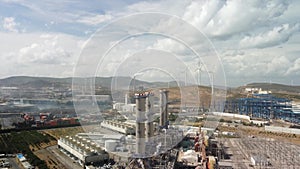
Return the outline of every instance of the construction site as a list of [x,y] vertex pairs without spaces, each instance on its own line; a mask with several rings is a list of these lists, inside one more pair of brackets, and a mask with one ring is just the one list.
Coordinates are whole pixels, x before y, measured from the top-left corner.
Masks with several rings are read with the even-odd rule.
[[227,100],[225,105],[224,112],[233,113],[238,113],[240,114],[249,116],[251,118],[258,118],[268,120],[276,119],[280,119],[289,122],[296,123],[300,123],[300,115],[298,112],[294,112],[293,110],[292,101],[289,99],[285,98],[281,98],[273,96],[271,93],[252,93],[247,95],[247,97],[243,98],[239,98]]

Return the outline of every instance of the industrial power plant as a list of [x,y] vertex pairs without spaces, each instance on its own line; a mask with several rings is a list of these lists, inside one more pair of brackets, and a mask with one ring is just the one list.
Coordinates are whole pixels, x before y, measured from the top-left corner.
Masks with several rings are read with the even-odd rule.
[[[154,112],[154,94],[150,92],[136,93],[134,97],[136,105],[135,108],[135,121],[126,120],[124,123],[116,120],[105,120],[100,124],[101,132],[87,133],[80,133],[74,136],[61,137],[58,143],[59,147],[65,152],[72,154],[73,157],[80,161],[81,164],[90,164],[92,159],[100,158],[104,161],[112,158],[116,163],[125,163],[132,168],[153,168],[157,167],[161,168],[174,167],[176,159],[178,158],[179,150],[172,149],[175,147],[186,137],[188,133],[194,136],[199,135],[199,127],[193,128],[180,125],[169,125],[168,108],[168,90],[159,90],[159,112]],[[173,161],[169,161],[163,164],[161,162],[161,156],[172,157]],[[159,114],[159,120],[155,123],[155,115]],[[108,155],[104,153],[106,151]]]
[[[293,110],[298,110],[289,99],[274,97],[270,92],[254,93],[246,97],[227,100],[224,107],[224,112],[218,112],[207,110],[185,103],[174,102],[174,94],[171,88],[151,91],[139,91],[125,94],[124,102],[113,102],[112,109],[105,111],[101,119],[97,113],[88,113],[73,117],[60,113],[42,113],[36,114],[25,113],[21,115],[28,124],[34,118],[41,122],[29,129],[41,129],[41,125],[45,128],[58,127],[55,122],[70,128],[74,122],[79,123],[84,130],[64,134],[57,137],[57,145],[49,151],[55,151],[72,162],[76,167],[89,169],[105,167],[128,169],[179,169],[183,168],[192,169],[209,169],[213,168],[220,169],[247,168],[252,169],[262,168],[275,169],[281,167],[288,168],[300,166],[299,161],[300,146],[282,143],[278,143],[275,139],[258,137],[262,134],[274,136],[277,132],[295,142],[299,136],[299,129],[285,126],[272,125],[276,123],[293,125],[299,123],[299,113]],[[205,124],[215,123],[216,128]],[[243,131],[237,130],[241,126]],[[202,109],[199,113],[197,108]],[[214,103],[210,106],[215,107]]]
[[[126,117],[125,120],[111,119],[103,120],[98,127],[93,132],[83,133],[79,133],[74,136],[61,137],[58,142],[59,147],[61,151],[76,159],[84,168],[93,168],[93,164],[106,163],[113,164],[119,168],[136,169],[142,169],[155,168],[160,169],[183,168],[203,168],[208,169],[213,168],[232,169],[236,167],[244,167],[249,168],[259,166],[263,166],[269,168],[275,168],[279,165],[272,159],[268,159],[262,154],[257,151],[245,149],[237,150],[245,153],[249,166],[242,164],[240,160],[230,157],[230,153],[238,153],[230,149],[226,150],[232,142],[257,140],[252,137],[240,139],[233,139],[224,141],[223,137],[236,138],[240,137],[240,134],[232,131],[219,131],[213,128],[198,126],[184,125],[184,122],[178,124],[174,121],[170,122],[169,97],[169,91],[164,89],[156,93],[148,92],[143,92],[135,93],[133,97],[135,104],[128,104],[128,94],[125,95],[125,103],[115,103],[115,107],[119,109],[120,114]],[[290,112],[290,105],[289,100],[273,97],[268,94],[254,94],[253,98],[241,99],[237,101],[226,101],[225,110],[229,113],[219,112],[209,112],[213,116],[218,116],[230,118],[237,118],[237,124],[240,121],[248,121],[254,124],[269,124],[268,121],[253,120],[253,117],[269,119],[285,118]],[[191,116],[191,113],[182,113],[179,118],[195,118],[200,115]],[[265,126],[265,131],[270,131],[275,127]],[[272,140],[264,144],[275,144]],[[232,124],[222,123],[222,126]],[[231,112],[238,112],[241,114],[234,114]]]

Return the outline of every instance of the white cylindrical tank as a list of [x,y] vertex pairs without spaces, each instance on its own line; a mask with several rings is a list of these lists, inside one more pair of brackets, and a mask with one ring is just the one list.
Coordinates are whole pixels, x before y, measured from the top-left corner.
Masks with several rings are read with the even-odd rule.
[[111,152],[115,151],[115,149],[117,145],[117,141],[115,140],[106,140],[105,143],[105,150]]

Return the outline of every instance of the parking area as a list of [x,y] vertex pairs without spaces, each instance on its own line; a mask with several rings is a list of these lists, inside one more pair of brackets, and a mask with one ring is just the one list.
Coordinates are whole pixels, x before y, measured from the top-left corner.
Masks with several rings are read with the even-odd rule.
[[80,165],[83,165],[78,161],[80,160],[78,160],[73,157],[73,159],[72,160],[72,156],[70,156],[67,152],[63,151],[56,146],[50,146],[52,147],[48,147],[46,150],[51,153],[52,156],[55,156],[56,159],[60,161],[59,162],[64,166],[60,168],[65,168],[80,169],[84,168]]

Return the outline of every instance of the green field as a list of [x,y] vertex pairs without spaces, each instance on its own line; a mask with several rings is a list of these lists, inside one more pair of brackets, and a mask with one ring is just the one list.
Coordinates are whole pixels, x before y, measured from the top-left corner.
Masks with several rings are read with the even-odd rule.
[[39,146],[43,143],[48,143],[53,140],[55,139],[49,136],[50,135],[43,134],[37,131],[20,131],[22,132],[17,132],[5,133],[0,135],[0,153],[3,154],[10,154],[21,153],[26,157],[30,164],[36,166],[40,169],[46,169],[48,168],[45,162],[41,160],[36,156],[35,156],[30,148],[30,146],[37,147],[41,147]]

